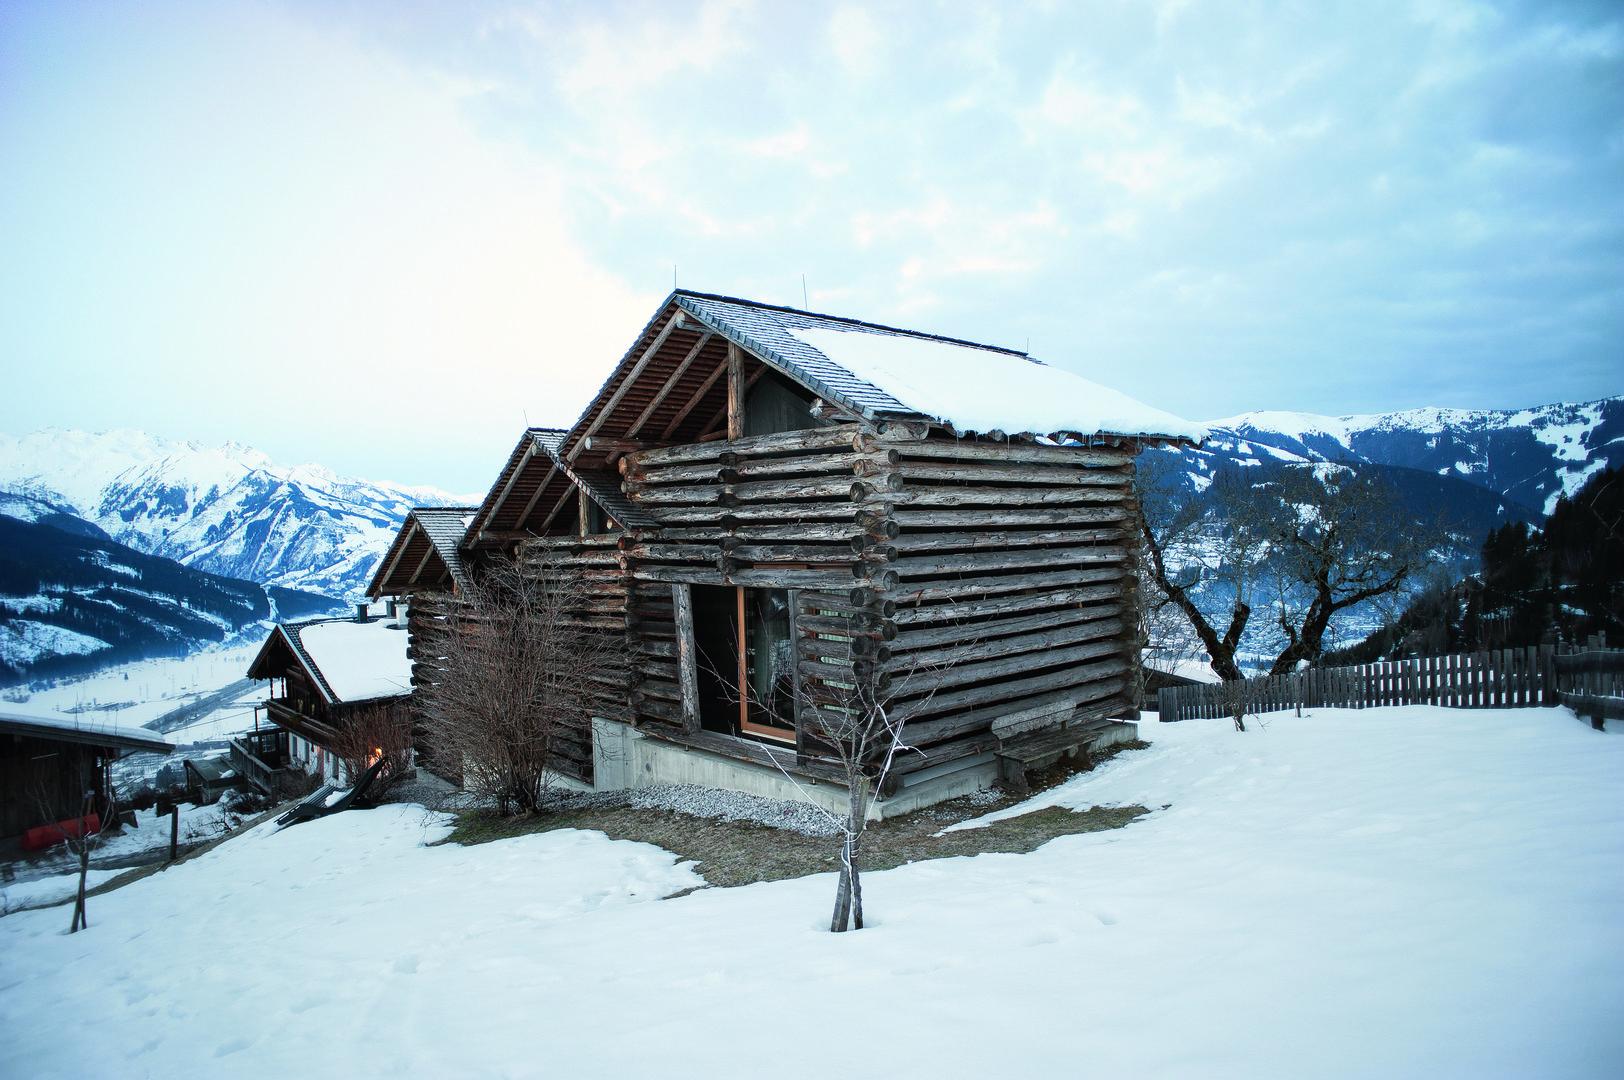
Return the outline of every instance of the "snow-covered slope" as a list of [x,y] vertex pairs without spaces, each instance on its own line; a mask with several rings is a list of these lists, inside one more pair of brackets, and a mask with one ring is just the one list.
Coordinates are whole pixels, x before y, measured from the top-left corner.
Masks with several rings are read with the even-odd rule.
[[[1271,715],[1266,729],[1239,736],[1223,720],[1142,726],[1149,742],[1019,808],[1139,804],[1157,809],[1125,829],[1061,837],[1028,854],[928,860],[864,876],[868,929],[839,936],[826,932],[833,874],[667,897],[700,884],[704,867],[654,847],[567,828],[471,846],[442,844],[450,819],[407,805],[351,812],[281,831],[269,822],[185,863],[90,900],[91,931],[68,936],[66,908],[23,912],[0,919],[0,1075],[23,1077],[650,1076],[826,1080],[833,1070],[883,1077],[1381,1078],[1606,1077],[1624,1060],[1624,877],[1623,738],[1594,732],[1565,709],[1467,710],[1416,707]],[[753,1003],[819,1025],[818,1052],[786,1052],[786,1027],[750,1015]],[[829,1019],[853,1001],[870,1023]]]
[[1311,460],[1362,461],[1455,476],[1548,516],[1558,497],[1575,493],[1589,477],[1607,467],[1624,465],[1624,395],[1581,403],[1559,403],[1517,410],[1470,410],[1426,408],[1390,413],[1333,417],[1291,412],[1251,412],[1209,423],[1215,431],[1239,440]]
[[436,490],[346,478],[315,465],[282,466],[255,449],[233,443],[218,447],[168,441],[130,429],[95,433],[49,428],[21,437],[0,434],[0,488],[43,499],[99,526],[120,543],[206,571],[263,583],[350,597],[359,592],[410,506],[456,502],[455,497]]

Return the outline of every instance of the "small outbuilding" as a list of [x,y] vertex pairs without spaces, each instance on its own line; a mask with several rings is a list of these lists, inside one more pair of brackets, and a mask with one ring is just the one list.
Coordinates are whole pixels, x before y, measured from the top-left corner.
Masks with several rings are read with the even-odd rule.
[[10,705],[0,710],[0,838],[16,837],[37,826],[78,818],[84,811],[87,794],[99,815],[105,817],[112,795],[109,767],[113,760],[137,752],[171,753],[173,746],[163,737],[147,729],[115,724],[102,719],[31,710]]

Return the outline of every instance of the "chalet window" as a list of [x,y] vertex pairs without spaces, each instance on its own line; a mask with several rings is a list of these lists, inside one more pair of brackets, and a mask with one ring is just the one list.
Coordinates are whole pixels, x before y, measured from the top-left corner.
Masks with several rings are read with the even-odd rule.
[[768,738],[794,740],[794,660],[790,621],[790,596],[786,589],[747,589],[742,587],[737,590],[744,613],[743,623],[745,640],[743,674],[750,689],[746,710],[741,711],[740,725],[744,732]]
[[795,742],[793,711],[794,646],[790,631],[790,593],[779,589],[750,589],[733,586],[692,586],[694,636],[701,726],[707,730],[789,742]]
[[811,414],[812,393],[772,371],[768,371],[759,378],[746,395],[743,422],[743,435],[750,436],[772,434],[786,431],[810,429],[818,425]]

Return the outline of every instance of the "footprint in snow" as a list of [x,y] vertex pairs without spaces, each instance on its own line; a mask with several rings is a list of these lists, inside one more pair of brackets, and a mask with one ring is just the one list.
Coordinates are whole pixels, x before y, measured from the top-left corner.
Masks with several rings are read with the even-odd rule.
[[220,1058],[239,1052],[249,1047],[253,1041],[246,1038],[238,1037],[227,1041],[221,1044],[215,1049],[214,1056]]

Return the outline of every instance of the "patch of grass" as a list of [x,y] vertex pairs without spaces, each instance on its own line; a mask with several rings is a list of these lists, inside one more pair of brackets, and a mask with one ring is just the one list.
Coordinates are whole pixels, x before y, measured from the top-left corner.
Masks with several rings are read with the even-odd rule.
[[[601,831],[612,838],[650,843],[698,864],[699,873],[713,886],[726,887],[798,877],[838,869],[838,839],[831,837],[813,837],[756,823],[701,818],[673,812],[610,805],[568,808],[552,813],[503,817],[490,810],[463,811],[446,842],[468,845],[567,828]],[[969,796],[867,826],[863,839],[863,865],[866,870],[888,869],[921,860],[991,853],[1027,853],[1058,837],[1123,827],[1151,811],[1142,806],[1096,807],[1080,811],[1053,806],[995,822],[985,827],[938,835],[946,826],[1016,804],[1006,796],[992,802]],[[1034,790],[1052,787],[1086,768],[1055,769],[1036,779]],[[1111,748],[1115,751],[1144,747],[1144,742]]]

